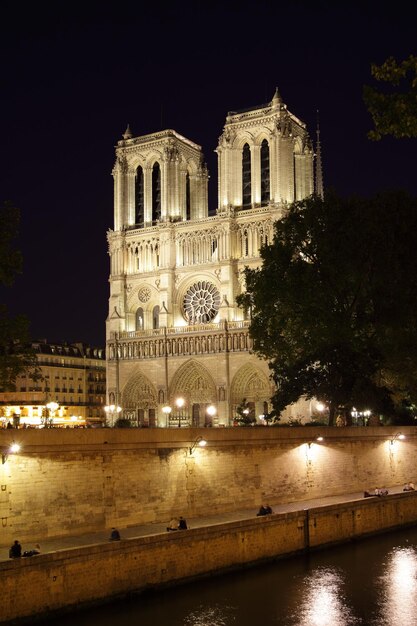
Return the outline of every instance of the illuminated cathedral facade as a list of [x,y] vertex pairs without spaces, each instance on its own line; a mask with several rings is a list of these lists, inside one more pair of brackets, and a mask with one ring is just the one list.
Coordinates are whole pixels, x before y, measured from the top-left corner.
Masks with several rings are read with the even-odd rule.
[[[245,290],[244,268],[260,266],[260,246],[272,241],[274,222],[281,218],[289,204],[314,192],[314,152],[305,124],[288,111],[277,89],[270,103],[244,110],[229,112],[216,150],[218,157],[218,205],[214,216],[208,213],[208,174],[201,147],[172,129],[134,138],[129,127],[117,145],[114,169],[114,229],[108,232],[108,247],[110,259],[110,292],[106,334],[107,374],[107,403],[122,407],[122,415],[137,426],[164,427],[193,426],[228,426],[233,425],[237,407],[245,403],[250,413],[259,424],[270,409],[270,399],[274,389],[267,362],[252,354],[248,315],[236,305],[236,297]],[[305,402],[287,408],[284,417],[296,417],[309,411]]]

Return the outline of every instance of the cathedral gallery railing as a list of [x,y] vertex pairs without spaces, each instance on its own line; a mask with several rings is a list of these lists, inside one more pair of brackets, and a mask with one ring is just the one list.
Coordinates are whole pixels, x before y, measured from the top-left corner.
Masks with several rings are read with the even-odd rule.
[[108,343],[109,360],[122,360],[156,358],[168,356],[187,356],[228,352],[246,352],[252,349],[252,341],[249,335],[249,321],[242,321],[232,322],[223,321],[219,323],[194,325],[138,331],[124,331],[117,333],[112,333]]

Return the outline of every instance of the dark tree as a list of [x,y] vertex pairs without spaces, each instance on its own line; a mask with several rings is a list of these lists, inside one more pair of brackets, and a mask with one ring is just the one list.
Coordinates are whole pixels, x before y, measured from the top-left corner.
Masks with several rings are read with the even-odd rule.
[[[40,372],[37,366],[36,356],[32,350],[30,341],[28,320],[22,315],[11,317],[5,305],[0,304],[0,390],[14,390],[17,376],[25,371],[35,380],[40,378]],[[22,255],[16,247],[16,241],[20,219],[20,211],[9,202],[5,202],[0,207],[0,285],[4,288],[10,288],[15,280],[16,275],[22,271]]]
[[241,426],[250,426],[256,423],[256,419],[251,409],[250,404],[246,401],[245,397],[237,407],[236,410],[235,422]]
[[417,137],[417,57],[412,55],[407,59],[398,63],[394,58],[390,57],[380,66],[373,64],[371,68],[372,76],[378,81],[384,83],[381,91],[368,85],[364,87],[363,94],[365,103],[373,119],[374,129],[368,133],[369,139],[378,140],[387,135],[397,138],[406,138]]
[[417,334],[417,201],[402,192],[379,194],[371,199],[352,198],[344,199],[328,193],[324,200],[313,196],[291,206],[286,216],[275,224],[275,237],[272,244],[263,248],[261,254],[263,265],[259,270],[246,269],[246,293],[238,297],[238,304],[253,311],[250,330],[256,353],[268,360],[278,390],[271,401],[278,415],[287,405],[302,397],[319,399],[328,403],[331,425],[338,407],[356,406],[383,412],[392,411],[392,401],[412,392],[411,383],[415,379]]

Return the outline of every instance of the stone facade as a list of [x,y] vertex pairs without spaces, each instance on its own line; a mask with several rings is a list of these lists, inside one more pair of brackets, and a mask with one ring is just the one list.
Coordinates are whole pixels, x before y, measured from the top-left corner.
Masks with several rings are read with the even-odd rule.
[[[200,146],[170,130],[134,138],[129,127],[116,147],[116,160],[114,168],[114,229],[108,232],[110,263],[110,293],[107,326],[107,383],[108,403],[122,406],[124,416],[139,426],[231,425],[238,405],[245,399],[254,418],[258,421],[270,410],[270,398],[273,391],[267,363],[252,355],[248,313],[237,307],[235,298],[245,290],[244,268],[260,266],[260,247],[273,239],[274,223],[282,217],[289,203],[313,193],[313,151],[305,124],[288,111],[277,90],[270,103],[242,111],[229,112],[217,149],[219,166],[218,205],[215,215],[209,215],[207,193],[208,174]],[[308,413],[308,405],[301,403],[286,410],[289,417]],[[174,409],[178,396],[186,400],[183,409]],[[208,406],[215,406],[215,416],[208,415]],[[161,410],[168,405],[173,409],[169,415]]]

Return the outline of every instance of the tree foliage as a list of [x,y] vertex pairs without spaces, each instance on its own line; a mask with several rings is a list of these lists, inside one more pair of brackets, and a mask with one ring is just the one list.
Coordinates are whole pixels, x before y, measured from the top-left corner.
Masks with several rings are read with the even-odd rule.
[[235,421],[238,425],[243,426],[251,426],[256,423],[256,419],[251,409],[250,405],[244,397],[240,404],[236,407],[236,411],[237,415],[235,417]]
[[[29,323],[26,317],[22,315],[11,317],[5,304],[0,304],[0,390],[14,390],[17,376],[25,371],[35,380],[40,377],[40,373],[35,356],[30,345]],[[0,207],[0,285],[7,288],[12,286],[16,277],[22,270],[22,255],[16,247],[16,242],[20,220],[20,214],[19,209],[9,202],[4,202]]]
[[388,192],[369,199],[353,198],[343,199],[330,192],[323,200],[314,196],[291,206],[286,216],[275,224],[275,235],[273,243],[261,249],[263,264],[259,269],[245,269],[246,292],[237,298],[239,305],[252,310],[250,331],[256,354],[268,360],[278,390],[271,400],[277,415],[288,405],[303,396],[308,399],[315,397],[326,402],[330,409],[330,424],[337,406],[357,406],[384,412],[391,411],[393,402],[410,395],[416,397],[417,331],[417,200],[402,192]]
[[379,140],[386,135],[390,135],[396,138],[417,138],[417,57],[412,55],[408,58],[398,63],[392,56],[379,66],[374,64],[370,67],[372,75],[377,81],[385,83],[382,92],[368,85],[364,86],[363,94],[365,103],[373,119],[374,127],[368,134],[370,139]]

